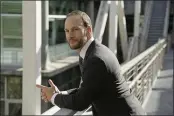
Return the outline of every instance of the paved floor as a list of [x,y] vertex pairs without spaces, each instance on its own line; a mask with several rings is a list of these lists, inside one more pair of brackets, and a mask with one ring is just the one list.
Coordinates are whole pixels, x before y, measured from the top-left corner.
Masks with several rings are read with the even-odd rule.
[[146,105],[145,107],[145,111],[146,109],[148,115],[173,115],[173,50],[171,50],[165,55],[163,65],[163,69],[160,73],[159,77],[158,77],[150,95]]

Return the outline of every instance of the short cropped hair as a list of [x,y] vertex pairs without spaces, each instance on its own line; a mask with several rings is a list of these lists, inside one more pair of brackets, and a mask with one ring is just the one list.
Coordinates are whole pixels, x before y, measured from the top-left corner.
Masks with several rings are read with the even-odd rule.
[[66,19],[71,16],[77,15],[81,16],[84,26],[86,27],[90,26],[92,29],[92,25],[90,17],[84,12],[79,10],[75,10],[66,15]]

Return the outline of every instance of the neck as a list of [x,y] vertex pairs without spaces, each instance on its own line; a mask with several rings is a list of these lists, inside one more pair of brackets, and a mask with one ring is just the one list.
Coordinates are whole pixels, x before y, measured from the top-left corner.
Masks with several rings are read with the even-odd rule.
[[79,55],[81,50],[87,42],[88,40],[84,42],[81,48],[80,48],[76,50],[78,53]]
[[78,53],[79,55],[81,50],[88,41],[90,38],[87,38],[85,42],[84,40],[82,47],[76,50]]

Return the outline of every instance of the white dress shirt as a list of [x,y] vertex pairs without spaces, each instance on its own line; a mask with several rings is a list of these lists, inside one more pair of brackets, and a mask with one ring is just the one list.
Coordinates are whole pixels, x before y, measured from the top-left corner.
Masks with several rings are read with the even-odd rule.
[[[94,38],[92,36],[92,38],[88,40],[81,50],[80,53],[80,58],[81,56],[84,60],[86,53],[86,52],[92,42],[93,42]],[[60,93],[56,93],[52,96],[51,100],[51,102],[53,105],[57,105],[54,103],[54,100],[57,94],[58,94]],[[68,91],[61,91],[61,94],[65,94],[64,95],[69,93],[66,92]]]

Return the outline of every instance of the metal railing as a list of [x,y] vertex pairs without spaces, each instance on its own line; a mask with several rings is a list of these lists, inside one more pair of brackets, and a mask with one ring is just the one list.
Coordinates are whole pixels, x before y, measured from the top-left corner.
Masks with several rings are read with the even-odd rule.
[[[162,66],[163,57],[165,52],[165,49],[167,45],[165,39],[160,39],[157,43],[149,48],[148,49],[137,56],[130,61],[122,65],[121,66],[121,70],[124,77],[127,81],[131,90],[131,91],[138,99],[141,103],[143,106],[144,101],[152,87],[152,86],[156,79]],[[42,114],[43,115],[61,115],[59,114],[65,115],[74,114],[83,115],[85,111],[86,112],[91,108],[89,108],[86,110],[80,112],[76,112],[72,110],[68,109],[60,108],[56,106],[53,107]]]
[[[142,54],[135,58],[135,60],[134,58],[132,63],[132,61],[128,62],[133,64],[134,61],[137,60],[133,67],[131,69],[129,66],[129,72],[128,70],[125,74],[124,72],[125,78],[130,82],[129,86],[136,97],[138,98],[142,105],[143,105],[144,101],[146,98],[148,93],[152,87],[153,84],[158,75],[160,70],[162,67],[163,56],[164,56],[166,45],[167,47],[165,40],[161,40],[156,44]],[[130,71],[133,69],[135,71]],[[145,54],[146,52],[147,54],[147,55]],[[138,57],[139,59],[139,60],[137,59]],[[124,68],[123,70],[125,71]],[[131,76],[126,76],[129,75]],[[128,65],[127,63],[126,65]]]

